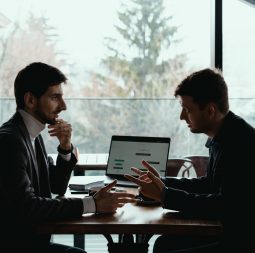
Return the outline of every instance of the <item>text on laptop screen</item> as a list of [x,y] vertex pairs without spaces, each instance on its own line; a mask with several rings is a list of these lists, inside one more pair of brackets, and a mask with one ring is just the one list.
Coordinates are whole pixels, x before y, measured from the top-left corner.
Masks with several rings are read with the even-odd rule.
[[141,160],[145,160],[157,169],[161,176],[165,176],[166,165],[168,157],[170,142],[170,138],[159,137],[155,137],[119,136],[112,136],[111,144],[109,153],[107,171],[107,175],[120,175],[129,174],[136,175],[131,171],[131,167],[135,167],[142,170],[144,169],[141,164]]

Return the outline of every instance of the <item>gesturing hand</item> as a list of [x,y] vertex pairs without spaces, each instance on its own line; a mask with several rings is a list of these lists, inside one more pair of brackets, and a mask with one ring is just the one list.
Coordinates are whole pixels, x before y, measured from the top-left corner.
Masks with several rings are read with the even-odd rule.
[[137,168],[133,167],[130,169],[133,171],[137,174],[139,175],[139,179],[141,179],[146,181],[150,181],[150,180],[147,175],[147,174],[149,170],[152,174],[159,178],[160,176],[157,170],[146,161],[144,160],[142,160],[142,165],[148,170],[147,172],[142,171]]
[[162,193],[162,191],[165,186],[163,182],[161,180],[159,174],[155,168],[145,161],[143,159],[142,164],[148,171],[147,172],[143,172],[140,170],[136,168],[131,168],[132,172],[133,171],[140,176],[136,178],[130,175],[125,175],[126,178],[135,183],[140,186],[139,187],[139,191],[145,196],[149,198],[151,198],[158,201],[161,201]]
[[117,181],[118,180],[114,180],[114,181],[101,189],[93,196],[95,200],[97,212],[100,213],[111,213],[116,212],[117,208],[121,207],[126,203],[136,203],[135,195],[123,192],[115,192],[109,191],[116,185]]

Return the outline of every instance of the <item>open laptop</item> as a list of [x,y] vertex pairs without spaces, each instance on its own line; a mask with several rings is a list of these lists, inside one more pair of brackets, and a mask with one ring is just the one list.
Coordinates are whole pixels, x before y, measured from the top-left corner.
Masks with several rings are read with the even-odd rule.
[[112,182],[112,180],[117,179],[117,185],[122,186],[137,187],[137,185],[125,178],[123,174],[130,174],[136,176],[138,176],[131,171],[131,167],[135,167],[142,170],[144,169],[141,164],[141,160],[145,160],[155,167],[158,171],[161,176],[165,176],[166,166],[169,152],[170,144],[170,138],[166,137],[156,137],[134,136],[127,136],[113,135],[111,139],[110,147],[106,171],[106,175],[105,184]]

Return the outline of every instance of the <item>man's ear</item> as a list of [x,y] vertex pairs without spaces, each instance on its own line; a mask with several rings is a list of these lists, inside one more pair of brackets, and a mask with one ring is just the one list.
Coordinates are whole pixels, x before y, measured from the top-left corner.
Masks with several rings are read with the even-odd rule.
[[208,110],[207,108],[208,112],[208,114],[210,119],[214,118],[216,115],[216,104],[214,103],[209,103],[207,106]]
[[37,102],[37,98],[30,92],[26,92],[24,95],[24,99],[25,107],[29,108],[27,109],[32,109],[36,106]]

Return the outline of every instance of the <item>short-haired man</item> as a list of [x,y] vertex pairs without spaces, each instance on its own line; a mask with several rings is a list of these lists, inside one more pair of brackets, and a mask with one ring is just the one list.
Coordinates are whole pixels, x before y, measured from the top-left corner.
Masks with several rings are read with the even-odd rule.
[[[117,208],[128,202],[135,202],[133,194],[109,192],[116,182],[111,183],[100,190],[93,197],[75,198],[52,198],[51,193],[62,195],[66,192],[71,173],[77,161],[71,141],[72,128],[70,124],[59,117],[60,112],[67,109],[63,96],[62,85],[67,80],[64,74],[55,67],[39,62],[33,62],[20,71],[15,79],[14,86],[17,110],[13,117],[0,127],[0,168],[0,197],[1,201],[0,216],[0,249],[6,252],[21,252],[76,253],[85,251],[80,249],[50,242],[50,236],[38,235],[33,232],[33,226],[41,222],[52,220],[79,218],[83,213],[96,212],[100,213],[109,212],[115,212]],[[56,166],[47,156],[42,137],[40,133],[45,127],[47,123],[50,136],[56,137],[59,142]]]
[[192,133],[204,133],[209,137],[206,145],[209,149],[209,163],[206,176],[190,179],[184,178],[180,179],[172,178],[160,179],[159,175],[155,169],[145,161],[141,162],[148,172],[144,173],[136,168],[132,170],[139,175],[139,180],[127,174],[126,177],[140,186],[140,190],[143,195],[160,201],[164,208],[177,210],[185,216],[221,219],[224,230],[222,238],[175,237],[160,236],[154,246],[154,252],[193,252],[248,252],[249,247],[253,247],[251,233],[254,223],[254,209],[252,203],[254,196],[253,182],[254,178],[254,155],[255,129],[243,119],[229,110],[228,89],[220,71],[216,69],[203,69],[188,76],[178,85],[175,91],[175,96],[179,98],[182,109],[180,119],[186,121],[187,125]]

